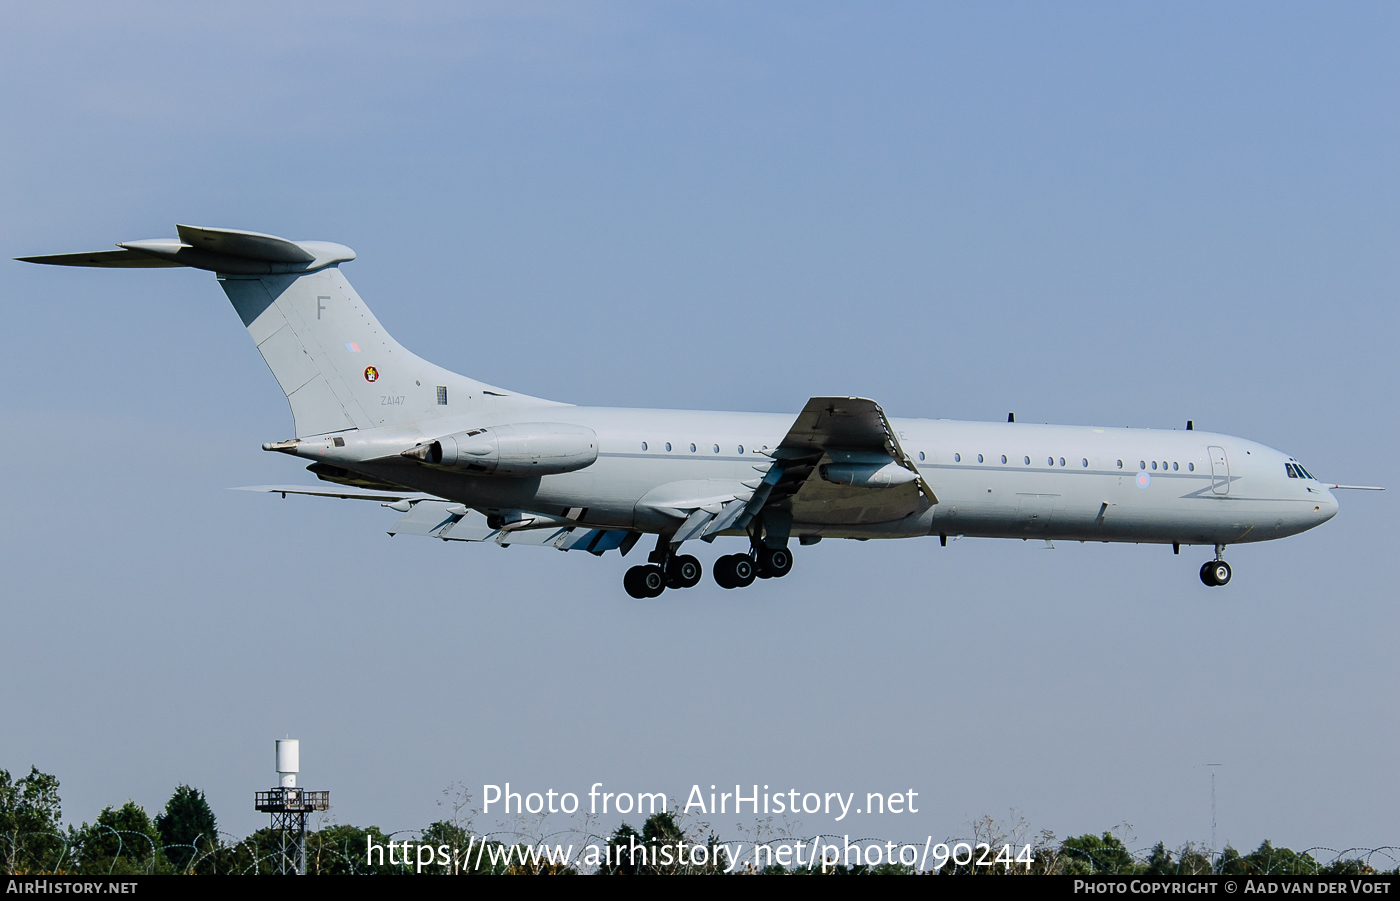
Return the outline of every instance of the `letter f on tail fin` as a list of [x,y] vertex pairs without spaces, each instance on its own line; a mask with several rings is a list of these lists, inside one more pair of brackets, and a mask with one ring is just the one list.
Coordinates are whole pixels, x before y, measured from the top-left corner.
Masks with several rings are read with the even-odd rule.
[[295,241],[255,232],[179,225],[177,238],[121,242],[119,250],[17,258],[24,262],[69,266],[112,268],[190,267],[214,272],[289,401],[298,438],[338,431],[405,424],[480,409],[487,400],[508,405],[551,405],[546,401],[514,394],[445,370],[409,352],[387,333],[337,267],[356,258],[351,248],[329,242]]

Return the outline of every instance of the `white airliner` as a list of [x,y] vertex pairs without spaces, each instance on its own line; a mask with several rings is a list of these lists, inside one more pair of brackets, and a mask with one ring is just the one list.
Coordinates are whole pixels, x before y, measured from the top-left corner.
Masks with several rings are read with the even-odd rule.
[[794,415],[584,407],[526,396],[449,372],[414,355],[390,337],[338,269],[356,255],[342,244],[287,239],[239,230],[178,226],[178,238],[121,242],[118,250],[20,258],[31,263],[118,268],[191,267],[214,272],[290,403],[296,437],[262,447],[313,461],[307,469],[337,487],[261,486],[252,490],[377,501],[401,514],[389,534],[627,554],[644,534],[658,536],[646,564],[628,569],[623,586],[635,598],[698,584],[702,564],[680,550],[685,541],[744,536],[749,550],[717,559],[712,576],[725,589],[786,575],[792,566],[791,539],[810,546],[825,538],[992,537],[1213,546],[1215,555],[1199,571],[1205,585],[1225,585],[1231,577],[1225,546],[1288,537],[1324,523],[1338,512],[1331,489],[1366,486],[1325,485],[1285,453],[1248,440],[1192,430],[1151,430],[889,418],[872,399],[816,396]]

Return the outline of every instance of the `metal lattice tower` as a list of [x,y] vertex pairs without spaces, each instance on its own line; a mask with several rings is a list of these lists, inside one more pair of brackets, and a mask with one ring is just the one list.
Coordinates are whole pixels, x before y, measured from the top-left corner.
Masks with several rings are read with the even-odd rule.
[[306,867],[305,843],[307,814],[329,808],[329,791],[309,791],[296,787],[296,775],[299,771],[299,740],[285,739],[275,741],[277,768],[281,785],[268,791],[255,793],[255,809],[271,814],[271,829],[278,834],[280,841],[278,873],[305,875]]

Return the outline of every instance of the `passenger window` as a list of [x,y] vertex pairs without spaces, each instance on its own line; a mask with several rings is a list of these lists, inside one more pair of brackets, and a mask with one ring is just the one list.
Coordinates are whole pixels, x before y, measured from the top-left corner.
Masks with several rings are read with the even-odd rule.
[[955,452],[954,457],[955,462],[960,462],[961,458],[960,453],[956,453]]
[[647,442],[643,441],[641,444],[641,447],[643,451],[647,451],[648,450],[648,446]]
[[672,446],[670,442],[666,442],[665,445],[665,449],[668,453],[672,450]]
[[1053,457],[1048,457],[1047,460],[1047,466],[1052,466],[1054,465],[1054,461]]
[[1172,467],[1173,471],[1178,471],[1179,469],[1179,465],[1177,462],[1173,462]]
[[1123,462],[1121,459],[1117,460],[1117,468],[1121,470],[1123,467]]
[[1059,465],[1063,468],[1066,464],[1065,458],[1061,457],[1060,459],[1059,457]]
[[713,452],[717,455],[720,451],[720,447],[717,443],[713,447]]
[[697,449],[696,445],[692,442],[689,446],[690,452],[694,453]]
[[1029,456],[1025,456],[1027,457],[1024,457],[1024,464],[1026,465],[1030,465],[1030,460]]
[[984,462],[984,458],[982,454],[978,454],[977,457],[977,461],[980,463]]
[[744,449],[742,445],[738,445],[738,452],[741,456],[744,453]]
[[1151,466],[1152,470],[1156,471],[1158,467],[1156,460],[1152,461]]
[[925,454],[922,450],[918,454],[918,458],[921,462],[925,460]]
[[1006,455],[1001,455],[1001,460],[1002,464],[1006,464],[1007,463],[1007,459]]
[[1087,468],[1089,464],[1087,458],[1083,458],[1081,462],[1082,462],[1082,467]]
[[1194,472],[1194,463],[1188,463],[1188,470]]
[[1140,469],[1145,470],[1146,468],[1146,462],[1144,461],[1140,461]]

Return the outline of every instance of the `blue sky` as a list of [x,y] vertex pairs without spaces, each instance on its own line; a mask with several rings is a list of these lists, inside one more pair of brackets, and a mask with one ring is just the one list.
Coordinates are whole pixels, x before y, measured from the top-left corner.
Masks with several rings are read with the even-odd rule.
[[[347,243],[361,255],[343,270],[398,340],[435,362],[512,389],[575,403],[796,412],[812,394],[869,395],[894,415],[1181,428],[1185,422],[1284,448],[1325,480],[1388,485],[1396,436],[1397,20],[1391,5],[506,4],[256,6],[50,4],[9,10],[0,46],[3,256],[96,249],[198,223]],[[1396,531],[1392,493],[1343,496],[1340,516],[1311,534],[1231,551],[1235,581],[1209,591],[1195,577],[1205,551],[981,541],[828,542],[800,551],[792,577],[737,593],[709,586],[642,604],[621,593],[622,560],[387,538],[390,513],[369,505],[249,496],[229,486],[304,480],[296,463],[257,446],[292,434],[286,402],[208,273],[60,270],[0,265],[6,370],[2,563],[4,579],[0,768],[56,772],[73,822],[129,797],[155,809],[179,781],[205,788],[224,827],[241,835],[261,825],[249,793],[271,784],[271,738],[302,738],[305,784],[332,789],[339,821],[410,829],[438,818],[440,791],[453,781],[584,791],[593,782],[684,797],[693,782],[921,792],[921,813],[871,829],[890,838],[959,834],[972,817],[1017,813],[1062,835],[1131,823],[1140,841],[1206,840],[1209,830],[1209,762],[1219,762],[1220,840],[1342,847],[1395,844]]]

